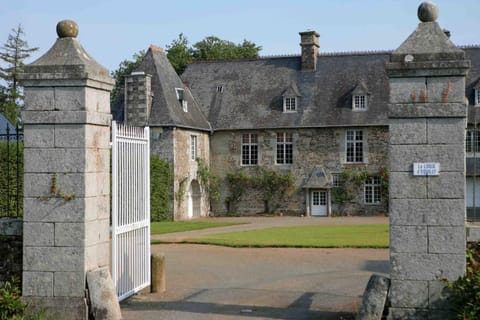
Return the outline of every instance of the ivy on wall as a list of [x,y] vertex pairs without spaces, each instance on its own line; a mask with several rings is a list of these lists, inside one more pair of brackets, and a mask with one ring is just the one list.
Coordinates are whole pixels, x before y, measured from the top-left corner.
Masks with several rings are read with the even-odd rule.
[[225,200],[228,214],[234,214],[238,209],[238,204],[246,192],[256,192],[262,195],[264,203],[264,213],[274,213],[281,205],[281,200],[284,200],[285,196],[290,196],[294,191],[294,185],[295,179],[291,173],[280,173],[279,171],[258,166],[253,175],[249,174],[241,169],[226,174],[226,179],[229,189],[229,195]]
[[173,221],[173,214],[171,206],[171,191],[173,175],[172,166],[166,161],[160,159],[156,156],[151,156],[150,161],[150,189],[151,197],[150,201],[151,217],[151,221]]
[[198,167],[197,172],[197,178],[200,184],[207,194],[210,204],[210,208],[212,202],[218,200],[220,195],[219,188],[219,181],[218,177],[211,172],[205,160],[201,158],[197,158]]
[[[333,203],[338,204],[340,213],[345,214],[346,205],[354,200],[361,192],[361,190],[364,185],[366,179],[373,175],[364,168],[347,168],[349,169],[344,169],[340,175],[341,185],[331,189]],[[381,167],[375,175],[380,176],[380,193],[382,199],[388,199],[389,194],[388,190],[389,172],[388,168]]]

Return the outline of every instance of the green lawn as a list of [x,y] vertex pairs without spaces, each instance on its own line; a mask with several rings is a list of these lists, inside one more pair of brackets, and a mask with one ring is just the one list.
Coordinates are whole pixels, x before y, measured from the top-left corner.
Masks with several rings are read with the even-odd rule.
[[237,247],[310,247],[333,248],[349,247],[352,248],[388,248],[389,244],[389,237],[388,224],[375,224],[373,225],[324,225],[289,227],[281,227],[259,230],[209,235],[189,240],[185,242],[194,243],[207,244]]
[[195,230],[211,228],[228,226],[233,225],[245,224],[246,223],[230,222],[212,222],[204,221],[182,222],[175,222],[168,221],[164,222],[151,222],[151,234],[162,234],[178,232]]

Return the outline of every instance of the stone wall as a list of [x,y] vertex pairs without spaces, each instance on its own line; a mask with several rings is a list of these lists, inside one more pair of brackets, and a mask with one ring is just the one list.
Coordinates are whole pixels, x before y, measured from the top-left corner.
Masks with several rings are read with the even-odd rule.
[[21,280],[22,274],[22,260],[23,242],[22,238],[23,234],[23,223],[22,219],[0,218],[0,255],[3,259],[0,259],[0,282],[10,280],[13,276]]
[[[225,181],[226,174],[240,168],[254,174],[255,166],[241,166],[241,142],[242,134],[249,133],[255,133],[258,137],[258,165],[277,170],[284,173],[289,172],[296,178],[295,185],[295,192],[278,210],[285,214],[301,215],[306,213],[305,192],[302,187],[316,165],[322,165],[327,175],[340,173],[347,168],[363,168],[372,174],[376,174],[383,167],[387,167],[388,155],[388,127],[365,127],[348,129],[362,129],[366,138],[366,144],[364,145],[365,163],[359,164],[345,164],[345,128],[318,128],[289,130],[293,135],[293,164],[285,165],[275,165],[276,151],[276,134],[280,131],[268,130],[236,131],[216,131],[211,138],[212,152],[211,166],[212,172],[221,178],[221,196],[214,206],[214,214],[225,214],[227,210],[225,200],[229,193],[228,186]],[[363,203],[363,187],[352,202],[346,206],[345,211],[349,214],[386,214],[386,199],[379,205],[367,205]],[[242,210],[237,214],[255,214],[264,212],[264,203],[258,192],[250,192],[244,197],[239,205]],[[339,208],[334,206],[333,213]]]

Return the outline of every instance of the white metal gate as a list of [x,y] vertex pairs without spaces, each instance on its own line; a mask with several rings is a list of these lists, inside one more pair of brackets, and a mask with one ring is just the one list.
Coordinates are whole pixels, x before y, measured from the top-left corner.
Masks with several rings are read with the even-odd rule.
[[113,121],[112,126],[112,275],[117,295],[120,301],[132,295],[142,289],[150,285],[150,199],[149,128],[132,127],[118,124]]

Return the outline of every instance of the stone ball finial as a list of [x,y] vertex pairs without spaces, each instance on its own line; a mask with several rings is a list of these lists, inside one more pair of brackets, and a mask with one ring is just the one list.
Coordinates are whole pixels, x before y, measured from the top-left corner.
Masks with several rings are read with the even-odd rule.
[[420,21],[425,22],[431,22],[435,21],[438,17],[439,15],[439,11],[438,7],[435,3],[427,1],[424,2],[419,5],[418,9],[417,14]]
[[76,22],[72,20],[63,20],[58,23],[56,27],[57,35],[61,38],[71,37],[75,38],[77,37],[79,28]]

